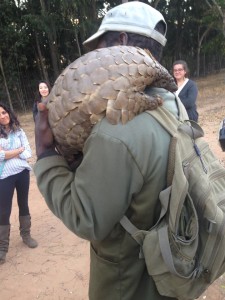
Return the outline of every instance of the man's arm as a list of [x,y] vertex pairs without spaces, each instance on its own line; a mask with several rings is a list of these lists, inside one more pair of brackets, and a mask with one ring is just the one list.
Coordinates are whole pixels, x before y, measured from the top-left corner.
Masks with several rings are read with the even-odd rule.
[[55,155],[59,154],[55,151],[55,147],[54,138],[52,132],[49,125],[48,118],[48,110],[45,104],[43,103],[39,103],[38,106],[38,111],[37,115],[35,119],[35,136],[36,154],[38,159],[44,156],[44,157],[50,155]]
[[[43,125],[43,118],[41,131],[39,132],[36,125],[36,135],[38,139],[43,137],[39,133],[45,133],[42,141],[38,140],[36,143],[39,159],[34,167],[34,172],[36,176],[38,186],[50,210],[72,231],[80,237],[90,240],[100,240],[105,238],[125,213],[130,204],[133,194],[137,193],[141,189],[143,182],[143,177],[134,159],[125,145],[119,140],[98,132],[91,134],[85,145],[83,160],[75,173],[71,171],[67,163],[62,156],[55,155],[44,157],[45,154],[54,150],[52,139],[53,135],[46,139],[50,133],[48,128]],[[43,117],[47,115],[44,110]]]

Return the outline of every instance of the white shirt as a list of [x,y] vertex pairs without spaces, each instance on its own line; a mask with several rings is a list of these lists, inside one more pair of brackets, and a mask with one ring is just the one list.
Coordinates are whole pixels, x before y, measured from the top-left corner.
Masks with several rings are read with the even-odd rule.
[[[14,132],[11,131],[8,138],[0,138],[0,146],[2,150],[0,150],[0,180],[5,178],[9,176],[17,174],[21,172],[25,169],[31,170],[31,168],[27,161],[27,159],[31,157],[32,153],[28,140],[24,131],[20,128],[18,131]],[[19,157],[15,157],[10,159],[5,160],[5,151],[12,150],[19,148],[20,147],[24,147],[25,149],[20,155],[19,153]]]
[[184,87],[189,80],[190,79],[186,78],[185,79],[183,83],[179,88],[178,86],[178,90],[174,93],[178,96],[180,92]]

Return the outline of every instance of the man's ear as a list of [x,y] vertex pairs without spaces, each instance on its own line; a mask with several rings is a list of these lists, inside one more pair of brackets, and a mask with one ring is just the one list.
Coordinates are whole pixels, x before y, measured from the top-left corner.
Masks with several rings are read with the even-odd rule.
[[128,36],[126,32],[121,32],[119,36],[119,41],[120,45],[128,45]]

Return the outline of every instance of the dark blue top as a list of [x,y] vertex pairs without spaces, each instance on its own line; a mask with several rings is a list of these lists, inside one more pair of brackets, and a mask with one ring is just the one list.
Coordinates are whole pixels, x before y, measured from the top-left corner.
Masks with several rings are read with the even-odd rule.
[[180,99],[184,105],[186,109],[190,120],[195,120],[193,121],[198,122],[198,114],[196,106],[196,102],[197,98],[198,90],[197,86],[195,82],[189,79],[178,95]]

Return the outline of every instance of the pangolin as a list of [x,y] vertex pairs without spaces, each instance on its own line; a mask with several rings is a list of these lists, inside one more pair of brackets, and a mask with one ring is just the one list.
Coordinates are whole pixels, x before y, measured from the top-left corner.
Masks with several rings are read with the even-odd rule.
[[94,124],[106,116],[109,122],[113,124],[120,122],[124,124],[130,120],[136,115],[146,110],[151,110],[155,109],[162,104],[162,99],[158,96],[153,97],[143,93],[147,86],[161,87],[173,92],[178,89],[173,78],[165,68],[158,62],[154,58],[148,51],[137,47],[129,46],[111,46],[113,47],[97,49],[86,54],[77,59],[66,68],[57,79],[48,97],[49,123],[54,135],[59,152],[67,158],[71,157],[82,150],[85,142],[89,135]]

